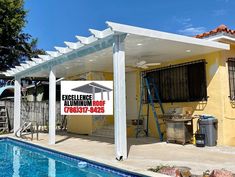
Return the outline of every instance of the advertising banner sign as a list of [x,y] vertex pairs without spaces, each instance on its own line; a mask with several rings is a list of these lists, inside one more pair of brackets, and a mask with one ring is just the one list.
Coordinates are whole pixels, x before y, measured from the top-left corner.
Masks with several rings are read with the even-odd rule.
[[61,114],[64,115],[113,115],[113,81],[61,81]]

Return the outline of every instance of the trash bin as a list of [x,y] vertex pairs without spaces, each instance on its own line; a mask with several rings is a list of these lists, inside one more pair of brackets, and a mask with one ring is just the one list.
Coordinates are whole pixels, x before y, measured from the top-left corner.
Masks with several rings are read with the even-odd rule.
[[202,115],[198,121],[199,121],[199,133],[201,134],[205,134],[205,145],[208,146],[216,146],[217,144],[217,133],[218,121],[215,117],[207,115]]

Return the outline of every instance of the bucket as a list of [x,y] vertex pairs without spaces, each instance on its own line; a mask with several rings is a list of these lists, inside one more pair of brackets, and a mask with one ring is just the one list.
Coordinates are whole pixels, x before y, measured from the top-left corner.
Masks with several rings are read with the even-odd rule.
[[205,147],[205,134],[195,134],[196,144],[197,147]]

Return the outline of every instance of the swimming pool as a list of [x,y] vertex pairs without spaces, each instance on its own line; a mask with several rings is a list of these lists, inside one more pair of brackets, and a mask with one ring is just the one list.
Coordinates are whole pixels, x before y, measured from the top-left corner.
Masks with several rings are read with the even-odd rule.
[[54,177],[112,177],[139,177],[144,175],[138,174],[119,169],[109,166],[75,156],[70,155],[52,150],[32,144],[9,138],[0,138],[0,177],[49,177],[47,176]]

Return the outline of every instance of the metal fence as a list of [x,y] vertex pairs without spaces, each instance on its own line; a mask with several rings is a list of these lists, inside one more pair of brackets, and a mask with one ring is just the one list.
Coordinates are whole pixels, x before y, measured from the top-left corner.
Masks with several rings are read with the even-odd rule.
[[[25,122],[26,121],[33,121],[37,122],[39,126],[43,127],[48,126],[49,114],[49,106],[48,101],[38,102],[32,102],[22,101],[21,104],[21,123]],[[13,127],[14,123],[14,102],[12,101],[1,101],[0,105],[1,104],[5,104],[8,113],[11,130]],[[60,102],[56,102],[56,124],[61,124],[63,117],[60,112]]]

